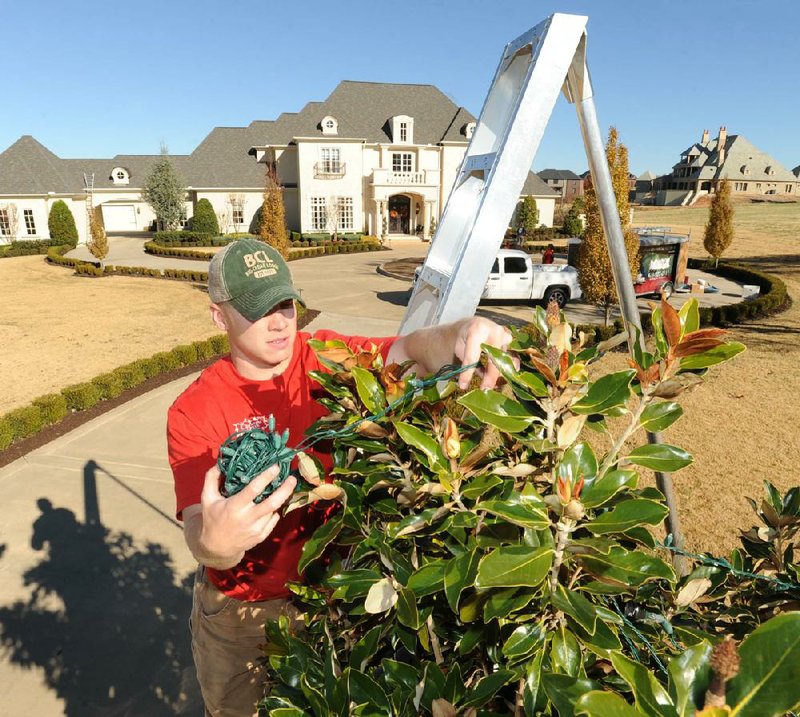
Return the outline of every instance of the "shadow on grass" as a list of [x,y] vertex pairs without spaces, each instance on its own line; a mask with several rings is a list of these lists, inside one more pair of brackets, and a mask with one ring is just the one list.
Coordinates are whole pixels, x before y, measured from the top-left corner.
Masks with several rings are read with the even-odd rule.
[[137,544],[129,533],[111,531],[101,523],[96,491],[97,464],[90,460],[84,467],[85,521],[81,522],[71,510],[56,507],[45,496],[36,500],[40,513],[32,527],[31,548],[42,553],[41,561],[23,575],[31,596],[0,608],[0,642],[11,664],[44,671],[44,684],[63,701],[66,717],[87,717],[141,715],[154,717],[203,712],[198,705],[187,623],[191,605],[191,574],[176,583],[169,552],[159,543]]

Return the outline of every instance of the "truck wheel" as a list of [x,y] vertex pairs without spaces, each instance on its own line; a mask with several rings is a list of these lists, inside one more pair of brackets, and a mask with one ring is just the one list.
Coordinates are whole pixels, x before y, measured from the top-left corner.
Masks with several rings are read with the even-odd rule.
[[551,287],[546,290],[543,298],[543,302],[546,306],[549,302],[554,300],[560,308],[563,308],[570,298],[568,289],[562,287]]

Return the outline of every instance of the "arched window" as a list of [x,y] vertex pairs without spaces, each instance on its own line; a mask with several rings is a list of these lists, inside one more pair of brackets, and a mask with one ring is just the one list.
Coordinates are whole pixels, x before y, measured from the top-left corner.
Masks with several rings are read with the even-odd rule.
[[338,134],[338,121],[333,116],[327,116],[322,119],[321,123],[322,133],[325,135],[334,135]]
[[115,185],[125,185],[129,184],[130,176],[128,170],[122,167],[116,167],[112,170],[110,178]]

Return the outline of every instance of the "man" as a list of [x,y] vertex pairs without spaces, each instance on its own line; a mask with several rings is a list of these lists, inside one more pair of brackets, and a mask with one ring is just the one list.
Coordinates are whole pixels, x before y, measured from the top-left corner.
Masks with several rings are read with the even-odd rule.
[[[322,368],[307,343],[310,335],[298,332],[295,302],[304,303],[292,284],[289,269],[277,251],[258,240],[242,239],[227,246],[212,259],[208,272],[212,320],[229,337],[230,353],[205,370],[170,407],[167,425],[169,457],[175,480],[177,516],[183,520],[186,543],[198,562],[191,621],[192,648],[207,715],[238,717],[254,715],[264,687],[264,622],[282,615],[298,619],[285,583],[300,579],[296,569],[303,544],[323,519],[319,508],[298,509],[283,517],[279,512],[297,483],[291,476],[268,498],[257,505],[254,500],[277,475],[277,466],[268,469],[237,494],[226,498],[220,493],[220,472],[216,466],[219,446],[235,431],[266,427],[270,415],[274,416],[278,433],[290,429],[290,447],[302,441],[305,430],[328,411],[313,399],[318,388],[307,372]],[[482,342],[505,348],[511,338],[508,331],[488,320],[475,318],[448,325],[423,329],[399,338],[344,337],[330,331],[316,331],[315,338],[344,340],[351,348],[379,345],[386,363],[414,360],[420,375],[460,359],[466,365],[478,361]],[[492,387],[499,375],[491,364],[483,376],[482,387]],[[460,386],[468,386],[473,370],[460,374]],[[330,455],[315,453],[327,470],[331,467]]]

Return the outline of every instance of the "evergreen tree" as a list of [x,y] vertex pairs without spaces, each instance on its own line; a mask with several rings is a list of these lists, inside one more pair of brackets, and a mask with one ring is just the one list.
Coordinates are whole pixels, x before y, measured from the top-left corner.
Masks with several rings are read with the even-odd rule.
[[535,198],[531,196],[525,196],[522,201],[517,211],[516,226],[524,229],[526,235],[532,235],[539,225],[539,212]]
[[284,207],[282,195],[282,189],[277,179],[277,174],[272,164],[267,164],[265,187],[261,212],[261,219],[259,233],[262,240],[279,251],[284,258],[288,258],[289,250],[289,242],[286,228]]
[[719,184],[710,206],[708,222],[705,227],[704,238],[704,247],[715,260],[715,266],[718,265],[719,259],[732,242],[734,234],[733,225],[734,210],[731,201],[731,195],[730,184],[728,180],[722,180]]
[[167,147],[162,144],[161,153],[161,159],[157,161],[150,173],[145,180],[142,197],[154,211],[157,221],[157,229],[162,230],[172,230],[177,229],[184,215],[185,186],[175,170],[169,157]]
[[579,210],[573,204],[567,212],[564,218],[564,221],[561,232],[566,236],[571,237],[578,237],[582,236],[584,229]]
[[[583,239],[578,254],[578,269],[581,287],[587,301],[603,307],[605,311],[605,324],[609,323],[611,305],[618,302],[610,258],[601,222],[599,206],[592,180],[584,196],[586,225]],[[634,279],[639,274],[639,238],[630,228],[628,190],[628,159],[627,148],[619,143],[616,128],[611,127],[609,131],[606,153],[627,253],[631,278]]]
[[88,248],[92,255],[99,260],[101,267],[104,265],[104,260],[108,254],[109,250],[108,242],[105,230],[101,220],[98,216],[98,210],[94,209],[90,216],[90,240],[88,244]]
[[211,204],[207,198],[203,198],[198,201],[194,211],[191,225],[193,231],[211,234],[213,236],[218,236],[220,233],[217,217]]
[[78,242],[78,234],[74,218],[67,204],[63,200],[58,200],[52,205],[48,219],[48,228],[51,239],[55,240],[66,245],[76,246]]

